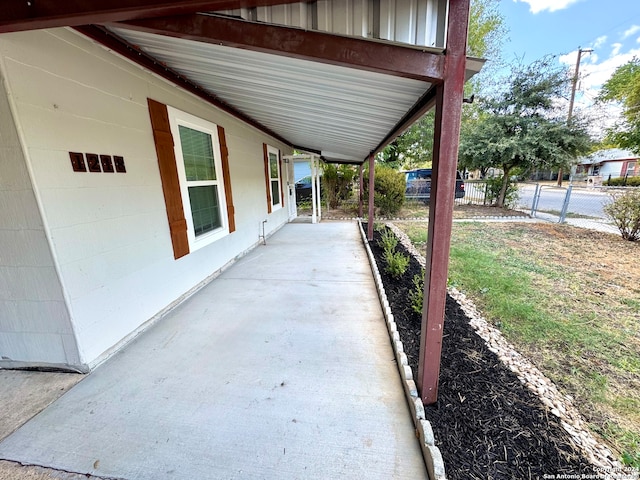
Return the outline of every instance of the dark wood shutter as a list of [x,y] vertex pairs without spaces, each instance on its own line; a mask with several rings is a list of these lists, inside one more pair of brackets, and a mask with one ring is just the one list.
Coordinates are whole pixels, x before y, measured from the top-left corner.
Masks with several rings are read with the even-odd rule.
[[224,183],[229,231],[229,233],[235,232],[235,209],[233,203],[232,190],[230,176],[229,166],[228,149],[226,141],[225,131],[223,127],[219,126],[217,128],[220,147],[223,179]]
[[171,132],[167,108],[164,104],[148,98],[148,103],[161,180],[175,260],[189,253],[189,246],[187,232],[187,223],[185,219],[175,155],[173,138]]
[[267,210],[269,214],[272,213],[271,186],[270,171],[269,158],[267,144],[263,144],[264,165],[266,186],[267,202]]
[[283,181],[282,160],[281,155],[279,150],[278,154],[279,170],[279,179],[280,185],[281,201],[280,205],[284,208],[284,196]]

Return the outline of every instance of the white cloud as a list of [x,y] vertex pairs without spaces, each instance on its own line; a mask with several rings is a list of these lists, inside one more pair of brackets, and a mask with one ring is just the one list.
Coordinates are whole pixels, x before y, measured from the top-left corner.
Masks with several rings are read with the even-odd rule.
[[608,37],[605,35],[598,37],[593,43],[593,48],[596,49],[601,48],[606,42]]
[[619,53],[623,45],[620,43],[615,43],[613,44],[612,45],[612,51],[610,55],[612,57],[619,55]]
[[[594,100],[598,95],[603,84],[610,78],[617,68],[629,62],[635,57],[640,57],[640,48],[632,49],[625,52],[621,52],[623,45],[616,43],[611,46],[612,50],[610,55],[603,55],[601,62],[596,52],[590,53],[583,53],[580,64],[578,90],[576,96],[575,109],[592,120],[590,125],[593,135],[602,136],[605,128],[612,126],[620,116],[621,108],[614,104],[594,104]],[[561,63],[567,65],[572,76],[574,70],[578,52],[576,50],[558,58]]]
[[639,31],[640,31],[640,26],[636,25],[633,25],[623,33],[623,37],[621,38],[625,39],[633,35]]
[[[597,63],[598,57],[596,53],[587,54],[583,53],[581,61],[580,72],[581,86],[583,90],[592,92],[595,96],[600,88],[611,76],[617,68],[629,62],[635,57],[640,56],[640,48],[636,49],[632,49],[624,53],[620,53],[621,44],[614,44],[612,54],[601,62]],[[577,59],[577,50],[559,57],[560,63],[570,66],[572,72]],[[592,57],[589,62],[587,57]]]
[[551,12],[568,8],[572,4],[577,2],[581,0],[513,0],[516,2],[520,2],[528,4],[530,8],[530,12],[534,14],[547,10]]

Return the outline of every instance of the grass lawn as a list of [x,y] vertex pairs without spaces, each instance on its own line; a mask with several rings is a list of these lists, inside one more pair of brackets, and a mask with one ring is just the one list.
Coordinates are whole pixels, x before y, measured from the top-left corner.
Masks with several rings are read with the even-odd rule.
[[[555,224],[501,223],[469,223],[454,223],[451,251],[449,282],[472,298],[489,321],[499,328],[510,342],[552,380],[564,394],[570,395],[592,429],[609,442],[625,463],[640,467],[640,244],[624,241],[618,236]],[[425,248],[427,223],[397,223],[420,249]]]

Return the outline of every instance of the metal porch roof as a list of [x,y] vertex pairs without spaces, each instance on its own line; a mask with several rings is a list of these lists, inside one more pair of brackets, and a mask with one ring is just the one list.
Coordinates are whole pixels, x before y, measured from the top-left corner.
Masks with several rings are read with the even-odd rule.
[[427,82],[345,67],[325,64],[282,56],[111,27],[111,31],[156,59],[297,146],[319,152],[328,160],[355,162],[361,163],[431,86]]

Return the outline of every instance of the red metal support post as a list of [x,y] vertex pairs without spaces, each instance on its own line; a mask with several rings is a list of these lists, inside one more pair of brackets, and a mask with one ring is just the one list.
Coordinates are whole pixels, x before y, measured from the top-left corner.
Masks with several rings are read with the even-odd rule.
[[450,0],[448,22],[444,79],[443,83],[437,87],[436,100],[436,111],[433,156],[433,165],[425,275],[424,302],[422,318],[418,382],[418,387],[424,404],[436,403],[440,367],[447,285],[448,265],[452,225],[461,116],[462,110],[466,57],[465,58],[470,0]]
[[367,237],[369,241],[373,241],[374,223],[374,181],[375,175],[374,160],[374,156],[370,154],[369,159],[369,169],[368,202],[368,226]]
[[364,185],[364,166],[362,163],[359,167],[359,200],[358,213],[359,219],[363,217]]

